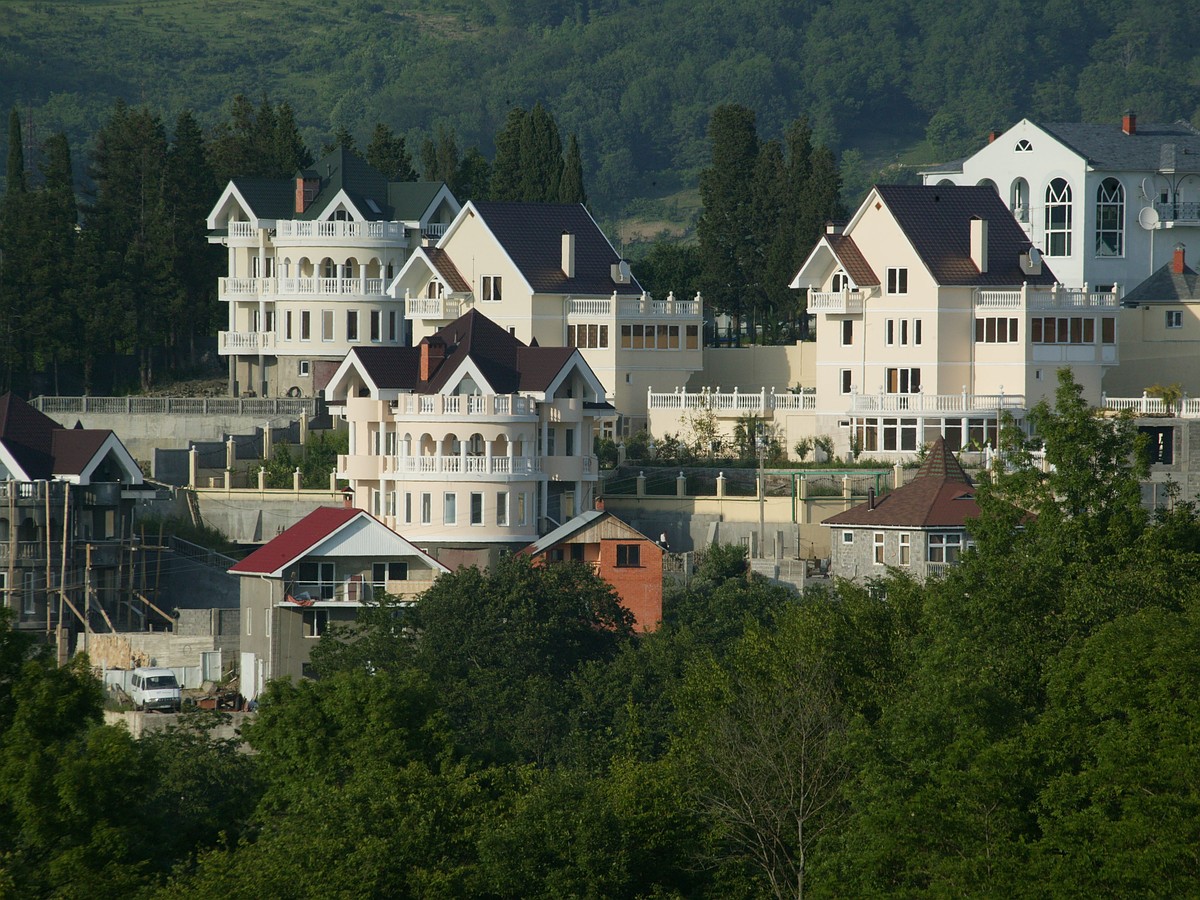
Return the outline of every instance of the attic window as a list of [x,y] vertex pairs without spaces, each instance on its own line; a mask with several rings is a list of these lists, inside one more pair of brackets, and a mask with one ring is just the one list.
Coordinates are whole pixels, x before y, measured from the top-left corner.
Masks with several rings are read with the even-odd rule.
[[371,211],[377,214],[382,214],[382,210],[373,199],[368,197],[366,198],[366,202]]
[[1031,143],[1027,139],[1023,139],[1018,141],[1015,147],[1015,152],[1021,153],[1028,152],[1032,152],[1033,148]]

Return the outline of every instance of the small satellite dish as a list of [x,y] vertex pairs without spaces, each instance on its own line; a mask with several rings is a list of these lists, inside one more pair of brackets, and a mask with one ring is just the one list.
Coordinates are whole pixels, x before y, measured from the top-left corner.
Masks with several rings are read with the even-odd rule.
[[1142,199],[1153,202],[1155,198],[1153,185],[1150,177],[1144,177],[1141,182],[1140,190]]
[[1031,247],[1029,251],[1029,258],[1031,266],[1037,266],[1041,264],[1041,251],[1036,247]]
[[1146,206],[1138,214],[1138,222],[1141,227],[1146,230],[1152,230],[1160,223],[1160,217],[1157,211],[1151,206]]

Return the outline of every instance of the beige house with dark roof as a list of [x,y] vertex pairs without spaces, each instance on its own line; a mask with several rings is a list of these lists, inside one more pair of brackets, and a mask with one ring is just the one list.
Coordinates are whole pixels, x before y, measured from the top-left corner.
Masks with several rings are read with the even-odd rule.
[[923,464],[909,483],[877,498],[872,494],[867,503],[825,519],[822,523],[831,529],[831,575],[862,582],[885,575],[889,568],[897,568],[919,579],[941,574],[957,561],[970,542],[969,523],[980,514],[972,482],[947,447],[944,439],[939,438],[933,444]]
[[492,549],[518,549],[592,505],[599,468],[591,446],[598,422],[616,415],[598,378],[576,348],[528,346],[474,308],[410,348],[356,348],[350,352],[325,391],[331,411],[349,422],[349,453],[338,460],[338,477],[350,480],[356,506],[375,515],[447,564],[486,562]]
[[522,341],[544,347],[575,347],[600,379],[621,416],[621,430],[627,432],[645,426],[647,390],[670,391],[685,384],[691,375],[702,368],[703,307],[699,297],[649,297],[582,204],[565,204],[469,201],[433,246],[415,250],[387,290],[403,302],[414,344],[470,309],[476,309]]
[[313,166],[289,179],[236,178],[229,183],[208,217],[209,241],[228,248],[228,275],[218,280],[219,299],[228,306],[228,328],[219,333],[219,353],[228,359],[231,395],[315,396],[352,346],[404,346],[407,342],[403,307],[386,293],[386,287],[423,239],[440,237],[461,207],[442,182],[390,182],[353,152],[339,147]]

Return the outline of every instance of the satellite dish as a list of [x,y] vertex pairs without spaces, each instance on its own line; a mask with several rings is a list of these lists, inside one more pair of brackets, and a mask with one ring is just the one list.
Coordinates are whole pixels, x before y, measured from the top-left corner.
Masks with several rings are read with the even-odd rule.
[[1030,266],[1038,266],[1041,262],[1041,251],[1036,247],[1031,247],[1029,251]]
[[1156,199],[1150,177],[1144,177],[1141,182],[1140,191],[1142,199],[1152,202]]
[[1152,230],[1160,223],[1160,217],[1157,211],[1151,206],[1146,206],[1138,214],[1138,222],[1141,227],[1146,230]]

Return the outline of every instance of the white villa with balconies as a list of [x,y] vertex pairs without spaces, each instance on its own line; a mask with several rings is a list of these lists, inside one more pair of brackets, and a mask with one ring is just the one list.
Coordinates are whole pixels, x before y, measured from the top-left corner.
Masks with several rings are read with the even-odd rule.
[[330,381],[326,392],[331,411],[349,422],[349,453],[338,460],[338,477],[349,480],[356,506],[370,512],[448,564],[485,560],[462,551],[523,546],[592,505],[598,468],[591,446],[598,420],[615,416],[603,387],[577,349],[528,346],[474,309],[410,348],[354,348]]
[[831,226],[804,263],[790,286],[809,291],[808,310],[817,316],[816,391],[802,394],[650,394],[649,404],[656,434],[704,407],[731,418],[750,412],[775,421],[789,450],[800,437],[830,435],[839,454],[853,448],[870,455],[911,455],[942,436],[950,450],[996,444],[999,415],[1006,411],[1021,419],[1029,407],[1054,394],[1056,370],[1068,365],[1092,402],[1100,403],[1102,373],[1117,364],[1118,302],[1116,291],[1084,291],[1060,286],[996,192],[987,187],[931,186],[876,186],[844,228]]
[[351,348],[360,345],[401,346],[406,343],[404,308],[384,290],[422,239],[439,237],[461,207],[443,182],[391,183],[352,152],[339,147],[309,170],[297,173],[294,179],[237,178],[230,182],[208,217],[209,241],[228,248],[228,275],[219,280],[219,298],[228,308],[228,329],[219,333],[219,353],[229,361],[230,392],[234,395],[311,396],[320,390]]
[[573,204],[517,203],[469,201],[435,244],[415,250],[389,287],[390,294],[404,300],[405,317],[411,322],[414,344],[470,309],[477,310],[522,341],[544,347],[575,347],[607,389],[621,417],[619,429],[625,433],[644,426],[647,390],[672,391],[702,368],[702,299],[647,296],[583,205]]

